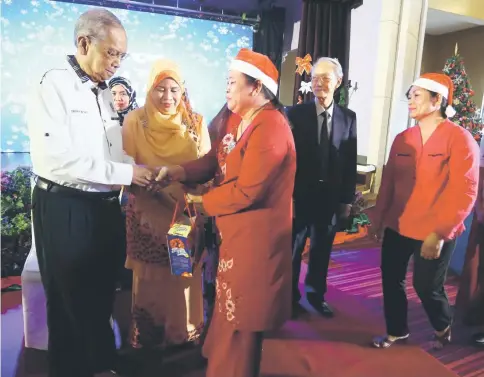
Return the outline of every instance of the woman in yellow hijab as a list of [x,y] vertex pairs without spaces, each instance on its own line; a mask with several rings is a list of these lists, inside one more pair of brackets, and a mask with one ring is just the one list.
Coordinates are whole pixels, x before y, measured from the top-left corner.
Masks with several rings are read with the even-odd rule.
[[[145,190],[139,190],[130,194],[126,211],[127,249],[126,268],[133,270],[131,346],[135,348],[154,349],[198,340],[203,324],[203,305],[201,272],[199,268],[195,270],[193,277],[189,278],[171,275],[169,257],[167,252],[166,237],[174,212],[176,203],[184,204],[184,191],[181,185],[173,185],[154,194]],[[192,111],[179,69],[175,63],[168,60],[158,60],[153,66],[149,80],[146,102],[144,106],[129,113],[123,123],[123,143],[125,152],[139,164],[154,168],[158,166],[176,165],[196,159],[207,153],[211,147],[208,129],[201,116]]]

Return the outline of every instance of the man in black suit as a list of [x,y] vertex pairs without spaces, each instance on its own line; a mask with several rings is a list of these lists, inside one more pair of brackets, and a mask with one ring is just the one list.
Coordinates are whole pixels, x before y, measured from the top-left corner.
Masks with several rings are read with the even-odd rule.
[[293,259],[293,313],[295,317],[302,309],[299,303],[301,297],[298,287],[302,253],[308,237],[310,242],[308,271],[305,281],[305,290],[308,301],[318,312],[327,317],[333,317],[333,311],[325,300],[327,274],[332,246],[336,231],[347,223],[356,189],[357,130],[355,113],[334,103],[334,92],[341,85],[343,76],[342,67],[336,59],[320,58],[314,65],[311,73],[312,79],[312,88],[316,101],[296,105],[288,109],[287,114],[293,128],[297,157],[297,168],[294,194]]

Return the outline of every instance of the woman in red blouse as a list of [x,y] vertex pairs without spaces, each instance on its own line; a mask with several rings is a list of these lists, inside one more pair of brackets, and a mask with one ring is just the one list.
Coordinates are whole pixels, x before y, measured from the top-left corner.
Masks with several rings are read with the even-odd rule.
[[464,231],[463,221],[470,213],[476,199],[479,169],[479,152],[477,144],[468,131],[447,119],[456,113],[451,106],[453,98],[453,85],[451,79],[444,74],[430,73],[423,75],[414,82],[407,94],[410,115],[418,124],[400,133],[394,140],[383,176],[372,221],[372,234],[378,239],[383,238],[381,264],[385,316],[387,328],[387,335],[375,338],[372,346],[386,349],[396,342],[406,340],[409,336],[407,317],[407,299],[405,289],[406,274],[410,256],[414,259],[413,285],[435,331],[434,348],[441,348],[451,340],[452,315],[444,285],[456,238]]
[[186,184],[207,182],[215,177],[215,186],[202,197],[200,212],[210,216],[215,216],[221,239],[218,271],[216,281],[216,300],[214,312],[202,353],[208,358],[207,377],[258,377],[262,347],[263,331],[279,328],[291,315],[292,196],[296,167],[295,147],[289,124],[277,99],[277,70],[268,57],[243,48],[232,63],[230,68],[226,96],[228,109],[233,113],[218,129],[219,137],[205,157],[177,167],[161,168],[157,181],[180,181]]

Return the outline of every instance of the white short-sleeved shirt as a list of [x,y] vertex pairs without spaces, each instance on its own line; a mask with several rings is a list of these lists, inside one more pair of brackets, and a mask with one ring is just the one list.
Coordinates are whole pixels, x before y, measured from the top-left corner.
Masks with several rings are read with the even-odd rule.
[[121,185],[131,185],[133,172],[132,161],[123,153],[121,127],[118,115],[114,107],[111,94],[105,82],[96,85],[82,70],[73,56],[69,56],[66,62],[58,67],[48,71],[36,83],[28,104],[27,116],[33,172],[39,176],[62,185],[86,191],[105,192],[119,189]]

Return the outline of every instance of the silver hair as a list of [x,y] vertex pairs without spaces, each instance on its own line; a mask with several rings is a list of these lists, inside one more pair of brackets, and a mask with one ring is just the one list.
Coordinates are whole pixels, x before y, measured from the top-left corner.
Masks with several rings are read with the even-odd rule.
[[106,33],[109,28],[120,28],[124,30],[124,28],[120,20],[111,12],[105,9],[91,9],[82,14],[77,21],[74,30],[74,43],[77,48],[78,41],[78,37],[83,36],[89,36],[101,40],[106,37]]
[[341,65],[338,60],[339,59],[327,57],[320,57],[315,63],[312,68],[311,74],[317,65],[323,62],[328,62],[332,63],[335,67],[335,73],[338,78],[341,79],[343,78],[343,70]]

